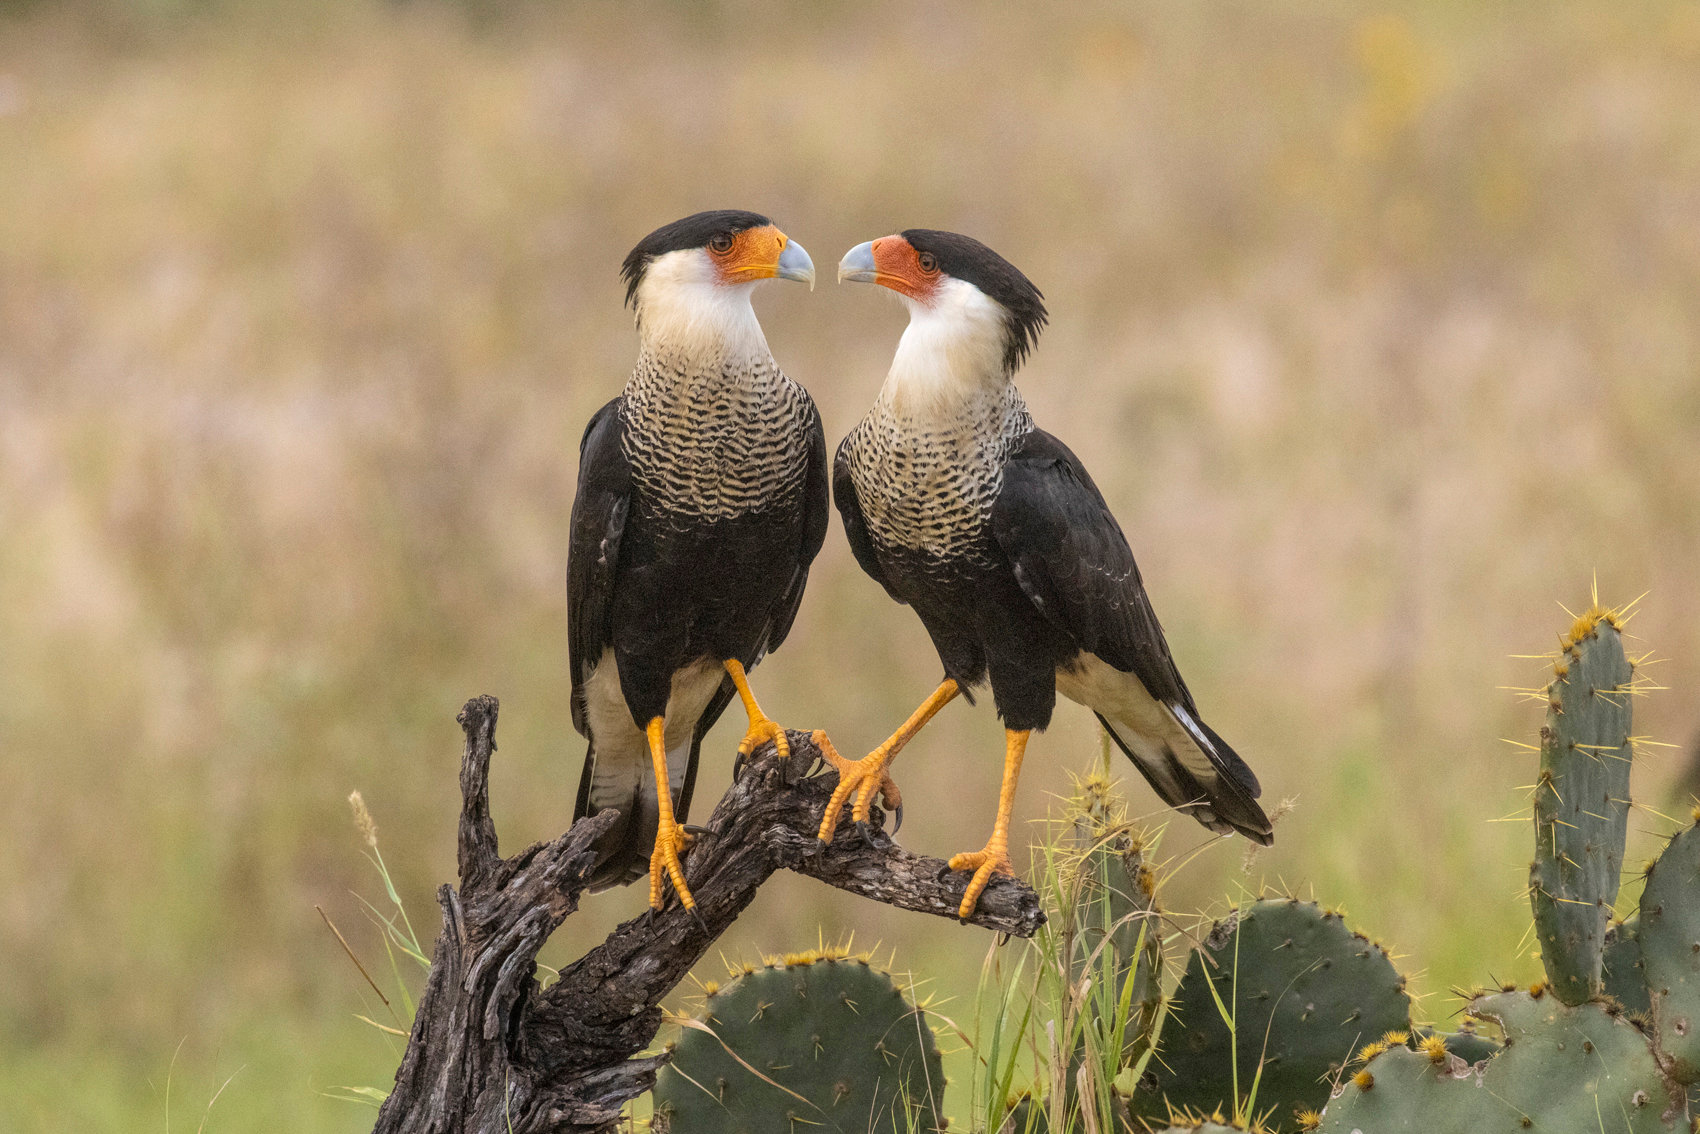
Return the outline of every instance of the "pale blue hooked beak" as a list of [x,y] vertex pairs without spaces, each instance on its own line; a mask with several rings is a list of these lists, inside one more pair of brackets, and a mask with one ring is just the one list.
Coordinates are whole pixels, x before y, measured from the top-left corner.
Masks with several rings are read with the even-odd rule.
[[877,282],[877,274],[873,249],[874,241],[866,241],[849,250],[842,259],[838,268],[838,282]]
[[814,266],[810,257],[802,245],[794,241],[788,241],[782,250],[777,262],[775,274],[777,278],[807,283],[812,292],[816,276]]

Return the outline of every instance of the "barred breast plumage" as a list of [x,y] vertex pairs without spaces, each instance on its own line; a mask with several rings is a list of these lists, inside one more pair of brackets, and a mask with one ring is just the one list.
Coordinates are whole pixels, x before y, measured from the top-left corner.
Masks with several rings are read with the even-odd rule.
[[1012,446],[1033,429],[1033,421],[1016,387],[1008,385],[988,397],[967,399],[951,411],[922,418],[900,412],[883,397],[841,444],[840,455],[846,462],[871,536],[882,551],[903,553],[937,561],[960,559],[984,560],[985,526],[1002,484],[1004,466]]
[[784,374],[771,359],[730,363],[705,373],[679,360],[646,353],[639,361],[624,391],[622,444],[632,469],[640,510],[664,505],[667,515],[721,520],[767,509],[795,506],[804,488],[807,456],[804,440],[813,409],[807,391]]

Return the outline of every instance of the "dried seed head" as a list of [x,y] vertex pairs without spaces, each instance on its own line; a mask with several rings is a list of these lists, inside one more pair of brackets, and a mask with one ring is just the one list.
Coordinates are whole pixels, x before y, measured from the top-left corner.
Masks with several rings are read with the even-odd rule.
[[347,797],[352,809],[355,824],[367,846],[375,849],[377,845],[377,826],[365,804],[361,792],[356,789]]

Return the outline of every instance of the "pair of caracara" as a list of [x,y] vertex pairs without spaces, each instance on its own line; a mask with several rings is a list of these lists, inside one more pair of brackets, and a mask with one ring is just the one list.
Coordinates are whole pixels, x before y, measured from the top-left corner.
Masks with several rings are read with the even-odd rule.
[[847,802],[854,822],[865,825],[874,794],[897,806],[890,762],[946,703],[988,680],[1007,735],[1003,785],[993,833],[983,850],[953,857],[951,868],[972,873],[958,912],[966,919],[994,872],[1011,873],[1008,831],[1018,773],[1030,731],[1048,726],[1058,692],[1090,708],[1163,799],[1213,830],[1272,841],[1255,775],[1201,717],[1172,659],[1125,538],[1090,476],[1065,444],[1036,427],[1012,380],[1047,319],[1040,292],[1020,271],[975,239],[917,228],[856,246],[841,260],[838,279],[881,284],[901,296],[911,316],[873,410],[841,442],[829,476],[821,419],[808,393],[777,367],[751,305],[752,286],[764,279],[815,280],[809,255],[760,214],[716,210],[661,227],[634,247],[622,267],[642,346],[625,391],[594,414],[583,437],[568,568],[573,724],[590,741],[574,818],[612,807],[621,817],[600,846],[596,886],[648,879],[651,908],[661,908],[668,879],[686,908],[694,908],[680,862],[701,739],[736,694],[750,720],[740,757],[769,741],[786,757],[786,733],[759,709],[746,673],[786,638],[829,525],[829,484],[856,560],[897,602],[912,605],[938,650],[945,677],[900,729],[860,761],[843,760],[819,732],[815,738],[840,780],[818,828],[829,842]]

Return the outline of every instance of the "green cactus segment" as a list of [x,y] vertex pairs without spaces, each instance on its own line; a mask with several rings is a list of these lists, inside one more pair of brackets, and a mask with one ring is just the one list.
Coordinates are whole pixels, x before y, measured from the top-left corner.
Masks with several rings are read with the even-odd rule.
[[809,957],[752,971],[709,995],[701,1022],[713,1032],[684,1028],[670,1064],[660,1069],[655,1090],[655,1131],[695,1134],[792,1134],[803,1129],[820,1134],[928,1131],[942,1128],[943,1073],[934,1038],[922,1015],[887,977],[858,959]]
[[[1348,929],[1340,916],[1296,900],[1265,900],[1252,904],[1214,927],[1203,947],[1192,955],[1164,1026],[1159,1052],[1132,1103],[1137,1114],[1166,1121],[1172,1112],[1233,1112],[1235,1089],[1244,1100],[1257,1080],[1255,1104],[1259,1114],[1272,1111],[1276,1130],[1297,1130],[1296,1111],[1320,1109],[1328,1097],[1329,1083],[1360,1048],[1392,1032],[1408,1031],[1410,1004],[1402,979],[1381,947]],[[1232,1035],[1217,1000],[1235,1016],[1236,1028]]]
[[1446,1052],[1461,1059],[1464,1063],[1473,1065],[1491,1057],[1501,1049],[1501,1044],[1476,1032],[1472,1021],[1465,1020],[1456,1033],[1440,1033],[1431,1028],[1421,1027],[1414,1029],[1415,1042],[1420,1045],[1422,1041],[1437,1035],[1441,1038]]
[[1602,980],[1604,992],[1619,1002],[1626,1011],[1643,1018],[1650,1016],[1651,1005],[1639,935],[1639,916],[1635,915],[1623,922],[1610,925],[1605,936],[1602,966]]
[[1468,1009],[1474,1017],[1500,1024],[1507,1041],[1504,1050],[1475,1068],[1458,1059],[1397,1047],[1375,1057],[1347,1080],[1340,1095],[1328,1102],[1319,1131],[1323,1134],[1418,1134],[1522,1134],[1530,1130],[1552,1134],[1605,1130],[1627,1134],[1668,1134],[1685,1128],[1680,1102],[1673,1110],[1650,1045],[1634,1025],[1594,1003],[1570,1008],[1553,996],[1510,993],[1478,999]]
[[1071,982],[1077,985],[1090,977],[1083,1026],[1096,1034],[1099,1044],[1111,1039],[1120,1019],[1121,1067],[1134,1066],[1154,1045],[1163,1012],[1164,959],[1154,877],[1145,860],[1147,841],[1122,823],[1107,795],[1108,785],[1095,777],[1084,786],[1081,810],[1075,820],[1076,839],[1085,849],[1073,889],[1077,896],[1072,924],[1077,927],[1070,958]]
[[1603,940],[1620,881],[1629,806],[1632,666],[1625,655],[1615,613],[1595,609],[1576,621],[1563,648],[1546,691],[1549,708],[1541,733],[1540,770],[1534,793],[1536,848],[1530,871],[1530,895],[1545,969],[1556,994],[1569,1005],[1579,1004],[1600,993]]
[[1650,991],[1650,1009],[1657,1047],[1670,1061],[1671,1077],[1684,1084],[1700,1083],[1700,822],[1674,836],[1649,872],[1640,902],[1638,936],[1647,987]]

